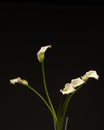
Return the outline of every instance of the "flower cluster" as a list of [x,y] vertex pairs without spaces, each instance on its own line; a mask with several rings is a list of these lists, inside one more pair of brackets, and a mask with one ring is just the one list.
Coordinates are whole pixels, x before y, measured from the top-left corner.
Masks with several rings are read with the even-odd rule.
[[[44,89],[47,99],[42,96],[37,90],[29,85],[27,80],[23,79],[22,79],[19,77],[12,79],[10,81],[11,84],[15,85],[15,83],[18,83],[27,87],[35,93],[44,103],[47,107],[51,113],[53,118],[54,124],[54,126],[55,130],[62,130],[64,127],[64,125],[63,125],[65,121],[66,112],[68,107],[68,105],[72,96],[73,96],[78,89],[79,88],[84,84],[86,83],[86,82],[89,78],[93,78],[97,80],[99,79],[99,76],[95,70],[91,70],[85,73],[86,74],[82,76],[74,79],[72,79],[70,83],[66,83],[63,89],[60,89],[60,92],[64,95],[68,95],[66,96],[65,96],[65,100],[60,102],[59,109],[57,113],[56,112],[53,106],[53,104],[51,100],[50,96],[48,92],[45,76],[44,63],[45,53],[47,49],[53,47],[50,45],[42,47],[41,47],[39,51],[37,53],[37,58],[38,60],[41,64],[42,71],[43,83]],[[66,121],[65,130],[67,129],[67,123]]]
[[89,78],[94,78],[98,80],[99,78],[99,76],[96,71],[92,70],[91,70],[87,72],[86,73],[86,74],[80,78],[73,79],[72,78],[71,83],[66,83],[64,89],[62,89],[59,91],[63,93],[61,94],[68,94],[73,92],[76,91],[76,87],[80,86],[86,82]]

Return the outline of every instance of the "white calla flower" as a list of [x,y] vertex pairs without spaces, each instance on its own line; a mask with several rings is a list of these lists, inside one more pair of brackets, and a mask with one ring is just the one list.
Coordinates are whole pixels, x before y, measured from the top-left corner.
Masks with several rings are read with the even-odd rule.
[[67,83],[66,82],[64,89],[63,87],[63,91],[61,88],[60,92],[62,92],[63,96],[65,94],[69,94],[74,92],[75,90],[71,84]]
[[11,78],[10,83],[15,85],[16,82],[17,84],[20,79],[21,81],[21,79],[19,76],[18,78],[12,79]]
[[10,83],[15,85],[15,83],[18,83],[24,85],[28,85],[28,82],[26,80],[22,79],[19,77],[18,78],[12,79],[11,78]]
[[82,75],[82,80],[86,81],[90,78],[94,78],[98,80],[99,78],[99,76],[96,71],[92,70],[91,70],[87,72],[86,73],[83,77]]
[[75,78],[77,79],[73,79],[72,78],[71,83],[66,83],[64,89],[62,90],[61,88],[60,92],[62,92],[63,96],[65,94],[69,94],[74,92],[76,89],[75,88],[83,84],[85,82],[80,78]]
[[71,85],[75,88],[85,83],[81,78],[75,78],[77,79],[72,79],[71,81]]
[[44,60],[45,53],[48,48],[51,48],[51,45],[46,45],[48,46],[41,47],[39,51],[37,53],[37,57],[40,63],[41,62]]
[[73,79],[72,78],[71,83],[66,83],[64,88],[59,91],[63,93],[61,94],[66,94],[73,93],[76,89],[75,88],[82,85],[83,84],[90,78],[94,78],[98,80],[99,78],[99,76],[96,71],[92,70],[91,70],[87,72],[86,73],[86,74],[80,78]]

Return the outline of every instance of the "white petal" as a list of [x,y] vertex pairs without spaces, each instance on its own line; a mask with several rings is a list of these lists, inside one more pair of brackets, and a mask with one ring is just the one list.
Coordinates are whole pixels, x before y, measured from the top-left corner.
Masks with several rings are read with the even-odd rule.
[[37,53],[37,57],[39,61],[39,62],[43,62],[42,61],[44,58],[44,54],[48,48],[51,48],[51,45],[46,45],[48,46],[41,47],[41,48]]
[[91,70],[87,72],[86,73],[82,78],[82,79],[86,81],[87,80],[90,78],[94,78],[98,80],[99,78],[99,76],[96,71],[92,70]]
[[11,78],[10,83],[15,85],[15,83],[18,83],[24,85],[28,85],[28,82],[26,80],[22,79],[19,77],[18,78],[12,79]]
[[51,45],[46,45],[48,46],[41,47],[41,48],[38,53],[45,53],[45,51],[49,48],[51,48]]
[[71,81],[71,85],[75,88],[85,83],[84,82],[81,78],[75,78],[77,79],[72,79]]
[[18,78],[12,79],[10,81],[11,84],[14,84],[20,82],[18,81],[22,79],[19,77]]
[[65,94],[69,94],[74,92],[75,90],[71,84],[67,83],[66,82],[64,89],[62,90],[61,88],[60,92],[62,92],[63,96]]

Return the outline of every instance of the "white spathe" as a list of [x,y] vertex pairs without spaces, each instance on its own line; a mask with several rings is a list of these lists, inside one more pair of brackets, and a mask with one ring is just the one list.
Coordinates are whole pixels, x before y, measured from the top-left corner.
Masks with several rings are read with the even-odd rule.
[[14,83],[18,83],[24,85],[28,85],[28,82],[25,80],[20,78],[20,77],[16,77],[18,78],[12,79],[11,78],[10,83],[14,85],[16,84]]
[[53,47],[50,45],[45,46],[41,47],[39,51],[37,53],[37,57],[40,63],[41,62],[44,60],[44,56],[47,49]]
[[71,82],[71,86],[72,84],[73,88],[75,88],[85,83],[84,82],[81,78],[75,78],[77,79],[72,79]]
[[74,92],[75,90],[71,84],[67,83],[66,82],[64,89],[62,90],[61,88],[60,93],[61,91],[63,95],[66,94],[68,94]]
[[99,76],[95,70],[91,70],[87,72],[86,73],[83,77],[82,75],[82,79],[85,81],[89,79],[90,78],[94,78],[98,80],[99,78]]
[[82,85],[83,84],[90,78],[93,78],[97,80],[99,79],[99,76],[95,70],[91,70],[87,72],[86,71],[85,75],[80,78],[81,77],[75,78],[77,79],[73,79],[72,78],[71,83],[66,83],[64,88],[59,91],[64,95],[64,94],[68,94],[73,93],[76,89],[75,88]]

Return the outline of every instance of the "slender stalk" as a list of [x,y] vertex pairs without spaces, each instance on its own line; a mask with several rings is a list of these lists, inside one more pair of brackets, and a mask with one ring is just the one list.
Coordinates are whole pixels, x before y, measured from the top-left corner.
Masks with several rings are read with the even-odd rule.
[[57,122],[57,118],[56,113],[53,106],[48,92],[46,83],[45,74],[44,65],[44,61],[41,63],[42,67],[41,65],[42,69],[42,74],[44,87],[46,95],[48,100],[53,114],[54,120],[56,122]]
[[64,101],[63,107],[61,113],[63,113],[62,117],[63,116],[64,119],[68,106],[68,105],[72,97],[83,85],[82,85],[78,87],[75,92],[74,91],[71,95],[67,95],[65,102]]
[[[61,109],[60,107],[58,115],[57,119],[58,117],[57,129],[60,130],[63,128],[63,125],[66,113],[69,103],[72,97],[82,86],[82,85],[78,87],[75,92],[71,93],[72,94],[67,95],[65,101],[64,101],[62,106],[61,104]],[[67,126],[67,125],[66,124],[66,126]]]
[[50,107],[46,100],[44,99],[42,95],[29,85],[26,85],[29,89],[33,91],[36,95],[40,97],[40,98],[45,104],[50,111],[53,117],[54,118],[52,109]]

